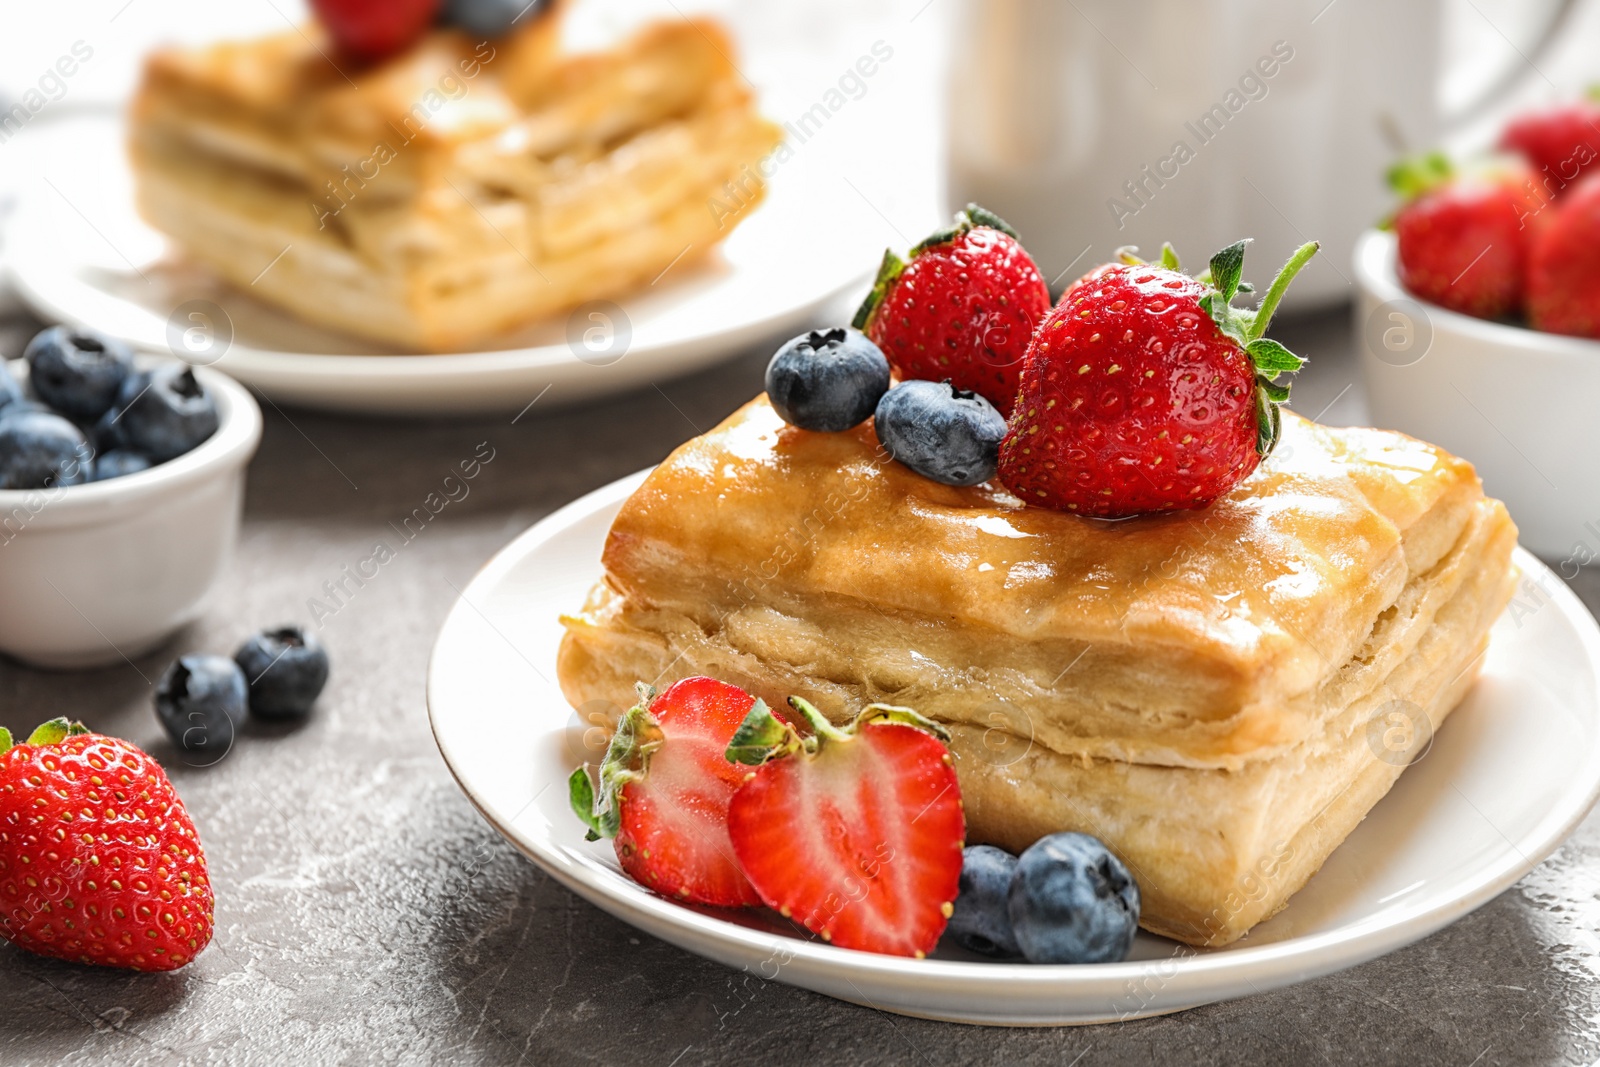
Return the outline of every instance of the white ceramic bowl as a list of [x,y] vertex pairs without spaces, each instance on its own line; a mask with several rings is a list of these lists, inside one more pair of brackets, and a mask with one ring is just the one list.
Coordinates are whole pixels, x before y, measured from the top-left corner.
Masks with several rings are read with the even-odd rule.
[[1489,493],[1503,500],[1520,529],[1522,543],[1572,577],[1577,566],[1600,558],[1600,341],[1549,334],[1463,315],[1414,299],[1400,286],[1395,269],[1395,243],[1392,234],[1372,231],[1358,241],[1354,261],[1359,297],[1354,311],[1357,342],[1373,422],[1433,442],[1473,462]]
[[47,490],[0,490],[0,652],[43,667],[76,668],[123,662],[151,650],[198,615],[204,597],[225,566],[236,538],[242,508],[245,468],[259,442],[263,424],[257,404],[245,389],[220,372],[198,367],[194,371],[220,409],[218,432],[191,452],[142,472],[101,482]]

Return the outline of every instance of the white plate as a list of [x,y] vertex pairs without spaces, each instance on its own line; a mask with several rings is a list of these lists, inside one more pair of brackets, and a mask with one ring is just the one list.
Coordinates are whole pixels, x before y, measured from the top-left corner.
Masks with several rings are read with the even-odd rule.
[[165,239],[142,222],[133,209],[131,177],[122,148],[123,126],[115,119],[84,115],[31,132],[24,159],[32,173],[6,242],[19,295],[43,318],[97,328],[145,349],[187,355],[169,339],[169,318],[188,300],[210,301],[225,311],[234,336],[216,366],[275,401],[342,410],[415,414],[485,410],[518,411],[548,387],[546,406],[621,391],[707,366],[760,340],[809,327],[819,310],[851,287],[864,287],[892,234],[870,204],[834,169],[828,152],[799,152],[774,173],[768,200],[705,260],[669,267],[653,286],[618,299],[632,332],[626,348],[605,342],[597,355],[569,341],[568,315],[530,325],[489,350],[443,355],[398,355],[350,336],[323,330],[280,312],[178,259]]
[[883,1010],[961,1022],[1025,1025],[1091,1023],[1165,1013],[1300,982],[1366,961],[1424,937],[1503,892],[1554,850],[1593,805],[1600,790],[1600,629],[1576,597],[1528,552],[1517,551],[1526,578],[1511,608],[1497,624],[1480,682],[1419,760],[1283,912],[1228,949],[1199,952],[1141,932],[1132,961],[1113,965],[1041,966],[980,962],[953,949],[921,961],[839,949],[814,941],[774,916],[692,909],[654,895],[622,875],[608,842],[584,843],[582,827],[568,808],[565,780],[583,753],[582,725],[554,684],[560,613],[576,610],[597,575],[603,539],[621,503],[644,476],[640,473],[586,496],[535,525],[492,560],[463,593],[442,629],[433,654],[428,685],[430,715],[438,746],[463,789],[492,825],[557,880],[599,907],[657,937],[735,968]]

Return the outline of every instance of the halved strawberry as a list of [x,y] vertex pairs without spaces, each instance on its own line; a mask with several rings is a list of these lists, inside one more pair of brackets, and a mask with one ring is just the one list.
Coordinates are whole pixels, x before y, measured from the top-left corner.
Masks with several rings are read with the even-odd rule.
[[908,709],[872,704],[844,729],[833,727],[811,704],[793,696],[789,702],[813,731],[804,738],[760,704],[752,710],[727,750],[728,759],[758,766],[735,793],[729,808],[729,833],[741,867],[766,904],[840,947],[920,957],[933,949],[946,926],[958,889],[966,824],[944,729]]
[[710,678],[696,677],[679,681],[657,696],[649,686],[639,684],[640,702],[621,717],[601,766],[598,798],[585,766],[577,768],[569,779],[570,801],[575,812],[589,827],[588,840],[611,837],[622,868],[637,882],[669,897],[712,906],[757,906],[763,901],[740,871],[728,833],[728,803],[745,775],[722,755],[748,713],[766,706],[739,688]]

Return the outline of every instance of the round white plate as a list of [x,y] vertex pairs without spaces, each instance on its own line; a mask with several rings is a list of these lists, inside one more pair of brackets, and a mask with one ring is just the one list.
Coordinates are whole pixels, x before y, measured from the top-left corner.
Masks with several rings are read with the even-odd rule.
[[1303,981],[1377,957],[1438,930],[1508,888],[1554,850],[1590,809],[1600,791],[1600,632],[1590,614],[1558,578],[1524,550],[1515,557],[1525,576],[1511,607],[1498,623],[1480,681],[1422,757],[1282,912],[1227,950],[1198,951],[1141,932],[1131,961],[1112,965],[1040,966],[983,962],[947,947],[921,961],[833,948],[770,915],[685,907],[646,891],[620,872],[609,842],[587,843],[567,803],[566,776],[585,757],[585,729],[554,683],[560,613],[577,610],[599,573],[602,541],[622,501],[644,478],[640,473],[592,493],[538,523],[496,556],[466,589],[442,628],[431,663],[427,698],[436,741],[459,784],[492,825],[557,880],[599,907],[649,933],[731,967],[888,1011],[961,1022],[1024,1025],[1094,1023],[1171,1012]]
[[[767,201],[706,258],[670,266],[646,289],[618,299],[626,320],[570,323],[567,315],[533,324],[484,350],[441,355],[401,354],[299,321],[183,262],[160,234],[145,225],[133,209],[131,176],[123,150],[124,126],[114,118],[87,115],[31,131],[25,161],[31,173],[7,237],[8,254],[19,295],[43,318],[97,328],[145,349],[211,363],[210,323],[183,317],[176,333],[168,325],[180,306],[201,300],[220,307],[233,336],[215,365],[273,400],[329,409],[410,414],[474,411],[517,411],[548,390],[544,405],[558,404],[633,388],[709,365],[761,340],[809,327],[818,311],[851,288],[864,288],[892,234],[874,208],[834,169],[829,152],[799,152],[773,174]],[[192,326],[199,353],[181,339]]]

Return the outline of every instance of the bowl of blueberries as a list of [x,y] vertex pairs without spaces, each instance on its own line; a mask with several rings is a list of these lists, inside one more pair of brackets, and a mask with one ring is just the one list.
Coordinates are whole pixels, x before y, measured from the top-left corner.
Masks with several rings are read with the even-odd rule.
[[44,667],[77,668],[118,662],[151,650],[198,615],[203,598],[225,566],[239,527],[246,467],[260,441],[262,425],[259,408],[246,390],[221,373],[175,361],[136,360],[126,343],[92,331],[57,325],[35,336],[19,361],[0,360],[0,652]]

